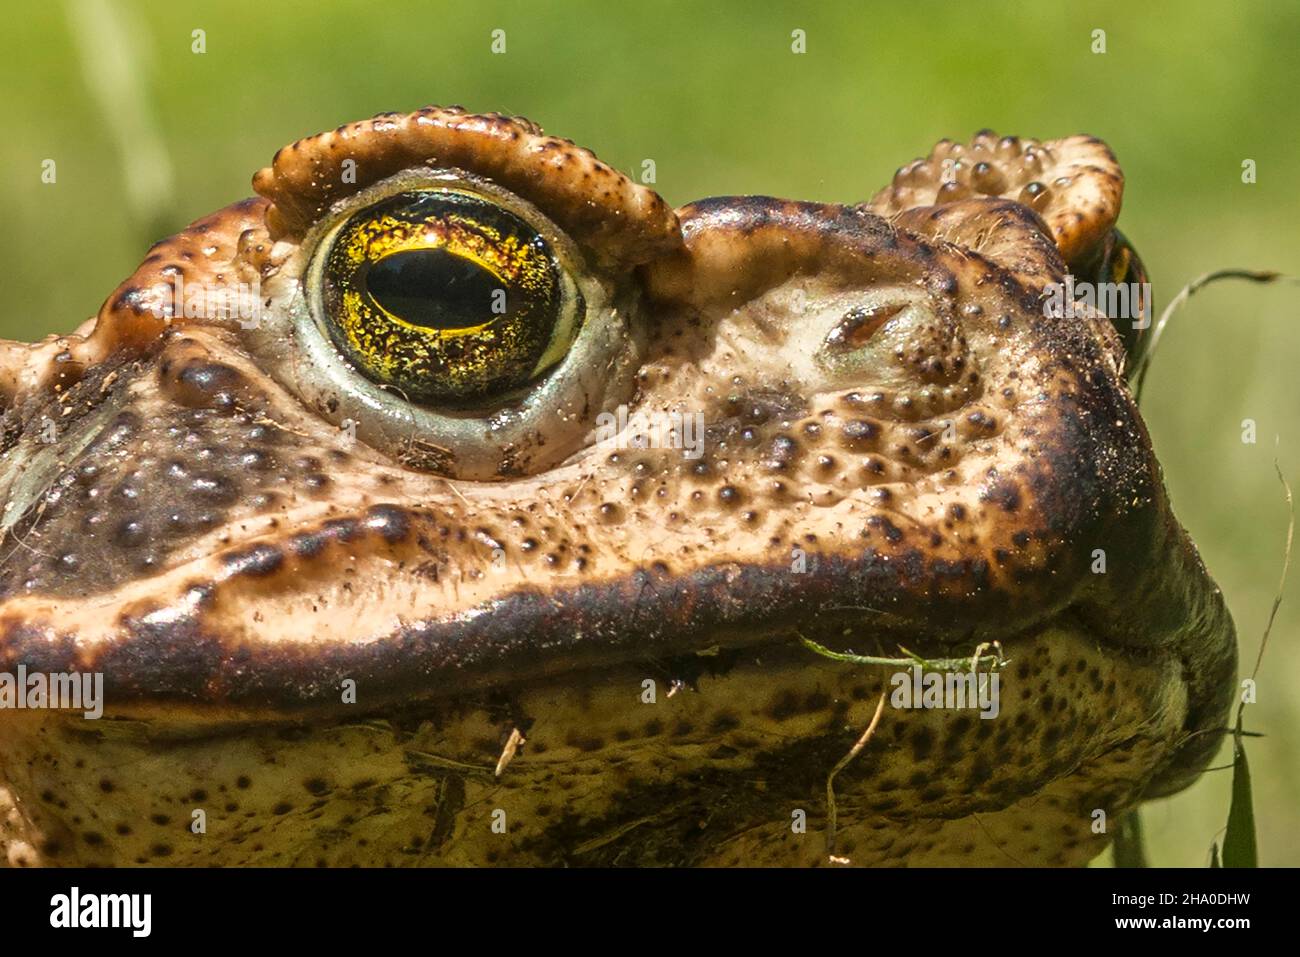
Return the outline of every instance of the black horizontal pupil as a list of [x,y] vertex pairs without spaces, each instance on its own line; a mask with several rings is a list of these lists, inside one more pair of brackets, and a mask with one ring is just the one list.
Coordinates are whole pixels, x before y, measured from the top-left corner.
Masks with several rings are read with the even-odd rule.
[[437,330],[461,329],[481,325],[508,311],[507,295],[500,281],[488,269],[439,247],[401,251],[385,257],[369,267],[365,280],[370,296],[387,312],[409,323]]

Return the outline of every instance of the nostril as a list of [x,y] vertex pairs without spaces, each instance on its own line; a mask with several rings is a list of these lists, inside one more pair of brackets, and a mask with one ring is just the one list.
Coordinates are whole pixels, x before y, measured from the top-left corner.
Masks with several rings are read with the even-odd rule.
[[865,345],[879,328],[905,308],[905,303],[879,304],[867,307],[855,307],[849,310],[826,337],[826,344],[831,352],[844,352],[859,348]]

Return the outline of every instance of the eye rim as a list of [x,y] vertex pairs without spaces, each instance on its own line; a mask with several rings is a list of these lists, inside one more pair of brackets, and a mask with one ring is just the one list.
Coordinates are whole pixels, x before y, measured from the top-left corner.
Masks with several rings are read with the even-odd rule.
[[[240,333],[267,372],[316,416],[338,427],[352,419],[359,441],[407,467],[460,480],[493,481],[535,473],[555,465],[583,447],[596,416],[631,400],[646,347],[646,330],[638,320],[643,290],[632,271],[602,268],[593,252],[581,247],[533,205],[492,182],[460,169],[406,169],[338,201],[285,257],[278,270],[263,283],[263,297],[284,307],[265,311],[262,321]],[[457,185],[497,200],[537,228],[577,284],[585,305],[585,316],[574,343],[560,362],[517,396],[504,397],[480,408],[436,409],[409,402],[389,387],[381,387],[354,370],[316,323],[318,253],[326,236],[356,211],[398,192],[433,185]]]
[[[505,400],[529,387],[564,358],[580,330],[587,309],[572,270],[541,230],[498,199],[475,190],[430,183],[422,188],[395,191],[377,201],[356,207],[323,236],[313,255],[310,287],[312,311],[323,332],[358,373],[381,386],[396,389],[409,401],[437,409],[474,408]],[[471,264],[494,279],[512,298],[519,294],[525,305],[483,321],[439,328],[425,326],[387,308],[368,286],[369,273],[398,255],[436,250]],[[519,252],[513,263],[505,252],[511,239]],[[502,276],[513,266],[517,274],[513,283]],[[488,235],[497,233],[495,246]]]

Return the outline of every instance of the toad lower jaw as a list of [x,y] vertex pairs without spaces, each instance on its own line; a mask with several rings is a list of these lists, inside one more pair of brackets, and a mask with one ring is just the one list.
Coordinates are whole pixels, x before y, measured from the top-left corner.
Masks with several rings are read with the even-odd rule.
[[[677,656],[650,667],[641,663],[568,671],[561,677],[520,682],[486,695],[473,689],[414,707],[385,707],[384,718],[260,722],[170,708],[162,735],[157,711],[126,721],[56,723],[48,744],[85,771],[61,797],[72,808],[92,799],[105,824],[116,819],[133,830],[112,839],[132,860],[198,861],[183,834],[186,810],[209,808],[224,822],[222,858],[242,863],[564,863],[817,864],[828,852],[823,795],[828,775],[867,725],[881,693],[892,695],[893,673],[829,662],[787,643]],[[1098,649],[1090,634],[1054,624],[1008,641],[994,721],[968,710],[887,707],[873,746],[840,772],[834,783],[840,821],[833,851],[856,864],[1078,864],[1100,853],[1108,839],[1090,828],[1098,810],[1112,817],[1142,797],[1145,781],[1129,775],[1184,739],[1188,693],[1177,662],[1140,662]],[[9,778],[24,793],[49,779],[49,770],[39,763]],[[121,774],[123,762],[149,742],[149,776]],[[505,812],[506,834],[491,832],[488,809]],[[45,851],[64,856],[57,831],[46,837]],[[808,830],[791,829],[791,814],[802,810]],[[15,757],[12,740],[0,749],[5,766]],[[15,843],[10,855],[35,851]]]

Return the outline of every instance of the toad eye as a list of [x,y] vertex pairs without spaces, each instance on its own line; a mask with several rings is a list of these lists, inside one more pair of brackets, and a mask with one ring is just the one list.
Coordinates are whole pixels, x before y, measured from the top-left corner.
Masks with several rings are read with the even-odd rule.
[[355,213],[337,228],[324,251],[320,275],[322,308],[318,319],[331,341],[353,367],[372,382],[398,390],[411,402],[456,406],[508,395],[539,378],[566,355],[581,325],[584,307],[578,287],[547,240],[525,220],[485,197],[446,187],[402,191]]
[[328,206],[299,241],[264,288],[269,302],[281,303],[240,331],[264,367],[316,414],[405,466],[468,480],[487,481],[536,472],[565,459],[588,440],[593,417],[632,398],[645,349],[639,277],[607,252],[609,228],[598,228],[562,203],[556,206],[566,225],[578,224],[577,237],[525,198],[466,170],[424,167],[400,171]]

